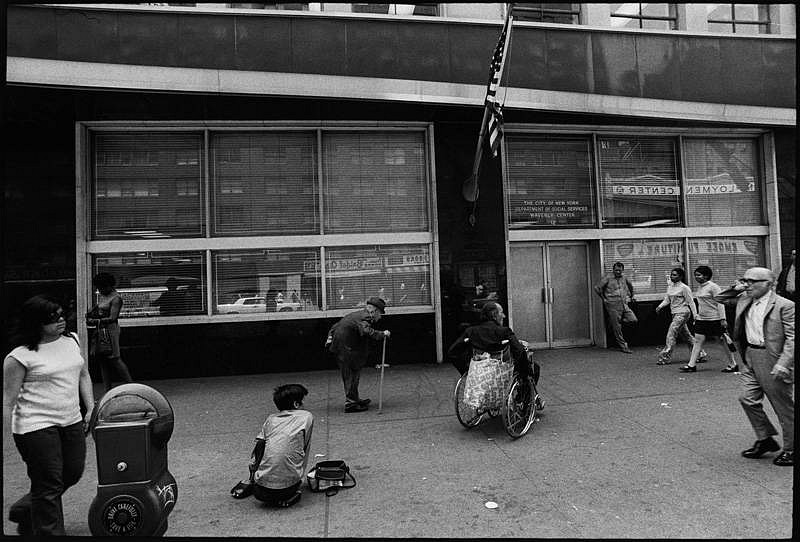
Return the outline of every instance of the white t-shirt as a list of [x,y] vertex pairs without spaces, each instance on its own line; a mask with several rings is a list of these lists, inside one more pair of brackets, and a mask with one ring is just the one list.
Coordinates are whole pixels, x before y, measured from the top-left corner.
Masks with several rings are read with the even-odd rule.
[[308,460],[308,454],[313,424],[313,416],[309,411],[298,409],[283,411],[269,415],[257,437],[266,442],[264,455],[255,475],[255,482],[264,487],[274,489],[283,489],[291,486],[302,479]]
[[20,346],[11,351],[6,358],[12,357],[25,367],[26,371],[12,414],[12,433],[23,434],[53,426],[65,427],[81,421],[79,402],[79,385],[80,375],[84,362],[78,344],[73,338],[61,336],[57,340],[47,343],[39,344],[37,351],[32,351],[25,346]]

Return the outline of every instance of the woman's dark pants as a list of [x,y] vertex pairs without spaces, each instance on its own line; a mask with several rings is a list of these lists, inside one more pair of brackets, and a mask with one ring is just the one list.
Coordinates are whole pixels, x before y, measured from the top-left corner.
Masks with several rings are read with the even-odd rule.
[[30,492],[13,504],[9,513],[9,518],[19,523],[22,530],[29,524],[33,535],[64,535],[64,522],[61,496],[70,487],[78,482],[84,470],[86,451],[85,435],[83,431],[83,422],[64,427],[50,427],[28,433],[13,435],[15,443],[27,467],[27,473],[31,483]]

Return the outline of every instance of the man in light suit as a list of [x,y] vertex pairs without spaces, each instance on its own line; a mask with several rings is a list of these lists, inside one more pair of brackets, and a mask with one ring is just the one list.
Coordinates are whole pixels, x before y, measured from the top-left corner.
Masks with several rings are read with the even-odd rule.
[[739,400],[757,436],[757,440],[752,447],[742,452],[743,457],[758,458],[765,453],[779,450],[781,445],[772,437],[778,433],[763,410],[763,395],[767,396],[780,422],[783,438],[783,451],[773,459],[773,463],[780,466],[793,466],[794,430],[794,403],[793,396],[794,374],[794,302],[774,293],[775,275],[771,270],[763,267],[752,267],[745,271],[743,278],[732,287],[715,296],[715,300],[725,303],[736,302],[736,314],[733,337],[739,343],[743,363],[740,378],[744,388]]

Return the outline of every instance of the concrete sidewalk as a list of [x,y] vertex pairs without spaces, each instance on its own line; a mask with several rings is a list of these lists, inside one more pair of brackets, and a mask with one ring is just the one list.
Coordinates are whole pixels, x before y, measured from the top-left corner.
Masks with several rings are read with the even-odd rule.
[[[169,447],[169,466],[178,483],[178,501],[169,518],[168,536],[319,537],[374,537],[737,538],[788,538],[792,536],[793,468],[773,466],[771,453],[759,460],[744,459],[739,454],[756,439],[738,402],[738,375],[720,373],[725,357],[714,345],[709,352],[712,359],[692,375],[678,372],[689,352],[680,344],[671,365],[657,367],[655,347],[635,348],[633,356],[598,348],[541,351],[536,353],[543,370],[539,389],[547,404],[540,420],[525,437],[511,441],[498,418],[466,431],[454,416],[452,392],[458,374],[451,365],[395,365],[386,370],[382,413],[377,412],[378,372],[370,367],[362,373],[361,393],[374,401],[368,412],[344,414],[342,384],[337,370],[328,371],[144,382],[165,394],[175,410],[176,425]],[[297,506],[283,510],[264,508],[256,499],[232,500],[228,490],[247,474],[246,465],[256,433],[267,414],[275,410],[270,395],[276,384],[300,382],[311,391],[304,405],[316,416],[310,463],[324,459],[344,459],[350,465],[359,485],[330,498],[306,490]],[[64,495],[64,511],[68,535],[89,535],[87,515],[97,482],[94,442],[89,438],[86,471],[81,481]],[[15,534],[15,525],[7,520],[9,506],[28,488],[26,472],[6,428],[4,435],[3,495],[4,533]],[[484,507],[487,500],[499,503],[495,510]]]

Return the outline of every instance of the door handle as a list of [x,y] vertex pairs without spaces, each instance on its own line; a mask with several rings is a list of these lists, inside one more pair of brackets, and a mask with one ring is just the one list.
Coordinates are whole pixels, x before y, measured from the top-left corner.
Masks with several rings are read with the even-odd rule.
[[553,288],[549,288],[549,293],[550,301],[551,305],[554,301],[554,290]]
[[546,288],[543,287],[541,290],[541,299],[542,303],[547,303],[547,297]]

